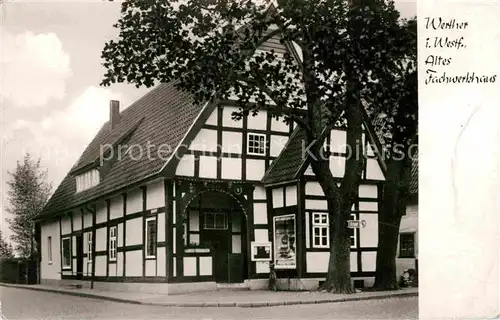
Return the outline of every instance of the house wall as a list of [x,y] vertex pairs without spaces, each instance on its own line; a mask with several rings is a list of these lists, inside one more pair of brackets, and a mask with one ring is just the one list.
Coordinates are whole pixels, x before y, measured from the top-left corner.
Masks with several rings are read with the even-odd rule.
[[418,203],[411,203],[406,208],[406,214],[402,217],[400,227],[400,234],[406,233],[410,233],[414,234],[414,244],[415,258],[400,258],[400,242],[398,238],[398,242],[396,264],[396,273],[398,277],[402,274],[405,269],[415,268],[416,259],[418,259]]
[[[41,225],[41,265],[41,279],[61,279],[61,266],[60,243],[59,241],[60,237],[60,228],[59,221],[50,221],[52,222],[47,222]],[[53,260],[49,261],[49,252],[48,237],[51,237],[51,243],[52,259]]]
[[[83,235],[83,269],[84,279],[89,279],[93,272],[96,281],[121,281],[129,279],[136,281],[152,281],[153,277],[161,281],[166,281],[167,274],[166,263],[166,241],[167,237],[165,209],[165,181],[158,180],[120,194],[115,194],[96,203],[90,203],[85,206],[91,209],[78,208],[65,215],[55,222],[43,224],[41,228],[42,248],[46,247],[47,237],[52,235],[53,251],[53,261],[51,265],[42,257],[41,279],[76,279],[77,254],[76,239],[78,235]],[[145,220],[153,216],[157,221],[156,257],[146,259],[144,250],[145,244]],[[61,247],[61,238],[71,237],[72,264],[71,268],[62,270],[60,245]],[[117,246],[116,261],[112,261],[109,256],[109,231],[110,227],[117,227]],[[93,244],[89,247],[92,254],[90,261],[87,257],[89,250],[88,238],[90,234]],[[91,211],[95,207],[95,214]]]

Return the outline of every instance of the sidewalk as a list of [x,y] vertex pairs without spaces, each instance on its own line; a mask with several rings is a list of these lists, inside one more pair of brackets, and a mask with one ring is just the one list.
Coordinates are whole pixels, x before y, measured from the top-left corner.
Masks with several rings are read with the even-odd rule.
[[0,283],[0,286],[26,289],[71,295],[125,303],[165,306],[170,307],[261,307],[306,304],[331,303],[338,302],[393,298],[398,297],[418,296],[418,288],[408,288],[397,291],[377,292],[364,292],[352,294],[335,294],[316,292],[289,292],[285,291],[275,292],[259,290],[253,291],[231,291],[225,290],[174,295],[168,295],[133,292],[127,292],[105,291],[93,289],[72,289],[43,285],[26,285],[8,284]]

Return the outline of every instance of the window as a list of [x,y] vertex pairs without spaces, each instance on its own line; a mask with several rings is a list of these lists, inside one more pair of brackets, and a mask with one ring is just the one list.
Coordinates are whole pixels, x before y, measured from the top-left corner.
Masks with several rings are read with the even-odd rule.
[[205,212],[204,217],[204,229],[223,230],[227,229],[228,226],[227,217],[226,213],[222,212]]
[[[352,248],[356,248],[357,246],[356,230],[355,228],[351,228],[349,229],[350,235],[350,247]],[[356,220],[356,214],[351,214],[351,220]]]
[[414,234],[412,233],[403,233],[405,234],[400,234],[400,252],[399,257],[402,258],[414,258],[415,256],[414,243]]
[[95,186],[100,183],[99,182],[100,178],[99,176],[99,172],[97,169],[93,169],[86,172],[76,176],[76,192],[79,192],[90,188]]
[[87,261],[90,262],[92,261],[92,232],[88,232],[87,235]]
[[319,213],[314,211],[313,216],[313,247],[318,248],[329,248],[329,228],[328,213],[324,212]]
[[156,247],[157,233],[156,218],[152,217],[153,218],[147,218],[146,221],[146,258],[155,258],[156,256]]
[[48,263],[51,264],[52,264],[52,237],[50,236],[49,235],[47,240],[48,252]]
[[109,230],[109,261],[116,261],[117,245],[117,228],[116,226],[112,226]]
[[71,269],[71,262],[72,258],[71,253],[71,240],[68,236],[68,238],[63,238],[62,241],[62,248],[63,258],[62,265],[63,269]]
[[248,143],[247,152],[248,154],[259,155],[265,155],[266,136],[263,134],[252,133],[248,133]]

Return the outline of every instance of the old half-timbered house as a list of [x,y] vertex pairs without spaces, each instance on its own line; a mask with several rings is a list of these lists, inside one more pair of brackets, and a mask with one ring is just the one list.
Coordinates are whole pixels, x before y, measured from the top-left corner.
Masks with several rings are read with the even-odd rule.
[[[110,117],[61,183],[37,220],[37,233],[41,247],[41,281],[48,284],[73,283],[117,290],[134,290],[168,293],[215,289],[222,286],[265,288],[269,277],[269,260],[274,261],[278,278],[290,280],[304,288],[316,288],[326,275],[329,254],[328,209],[327,201],[309,166],[309,159],[302,156],[303,131],[272,117],[263,110],[256,116],[234,121],[231,116],[237,105],[230,101],[219,104],[193,105],[189,94],[176,90],[173,83],[160,85],[120,113],[118,101],[110,103]],[[352,219],[361,226],[352,229],[351,256],[351,272],[356,285],[369,285],[374,277],[378,231],[377,215],[384,178],[384,166],[375,153],[378,142],[369,125],[365,124],[363,133],[366,161],[358,199],[352,208]],[[333,129],[328,139],[331,169],[339,183],[344,172],[345,146],[345,131]],[[261,50],[273,49],[279,53],[289,49],[274,38],[262,45]]]

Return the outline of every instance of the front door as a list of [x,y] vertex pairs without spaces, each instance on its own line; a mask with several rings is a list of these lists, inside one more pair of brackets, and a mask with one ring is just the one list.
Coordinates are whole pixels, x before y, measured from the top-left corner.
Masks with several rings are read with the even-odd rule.
[[201,235],[201,239],[202,243],[209,243],[214,251],[214,257],[215,261],[214,266],[214,274],[216,282],[223,283],[228,282],[228,263],[229,243],[229,239],[227,230],[204,230]]
[[77,280],[82,280],[83,274],[83,255],[84,257],[83,248],[83,236],[81,235],[77,235],[76,238],[76,257],[77,255],[76,262],[76,270],[77,274],[76,276]]

